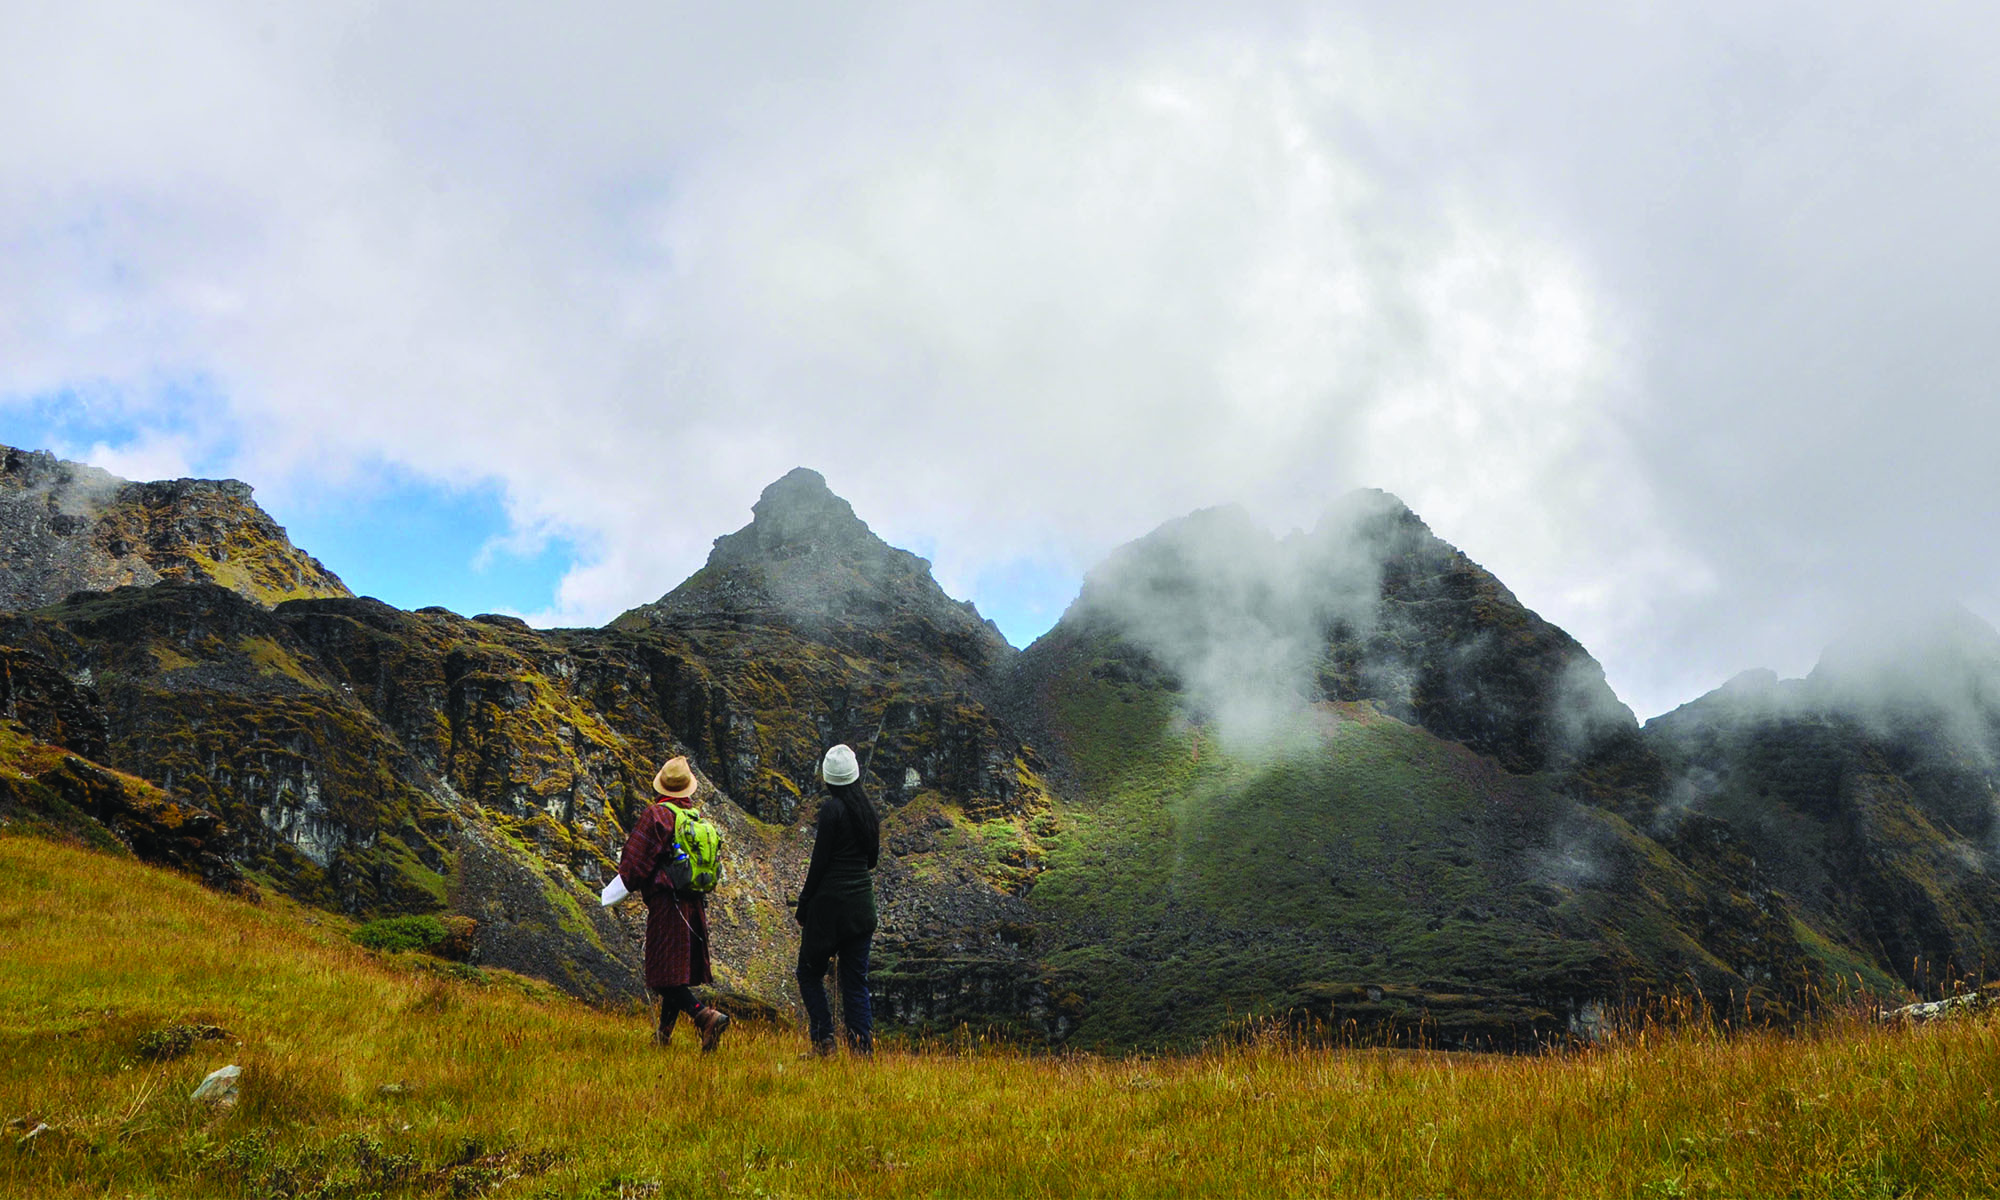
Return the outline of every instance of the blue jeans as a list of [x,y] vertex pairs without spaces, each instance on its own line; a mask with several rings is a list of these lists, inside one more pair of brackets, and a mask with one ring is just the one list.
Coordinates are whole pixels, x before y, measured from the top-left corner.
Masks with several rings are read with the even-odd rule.
[[839,942],[831,955],[817,947],[802,944],[797,964],[797,979],[809,1019],[810,1036],[816,1045],[833,1038],[833,1024],[823,980],[830,959],[837,956],[839,980],[847,1038],[850,1048],[864,1053],[872,1052],[872,1006],[867,977],[872,936],[870,932]]

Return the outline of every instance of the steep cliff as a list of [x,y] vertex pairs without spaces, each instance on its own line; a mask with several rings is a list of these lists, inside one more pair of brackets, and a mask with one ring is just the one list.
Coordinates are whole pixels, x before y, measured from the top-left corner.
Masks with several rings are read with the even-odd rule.
[[[587,903],[601,874],[577,875],[591,856],[566,841],[539,841],[525,832],[513,806],[464,795],[446,764],[427,761],[425,743],[407,744],[304,635],[329,618],[311,605],[348,605],[362,614],[395,611],[366,600],[315,601],[269,610],[212,584],[163,584],[82,595],[0,622],[0,640],[101,696],[108,764],[148,781],[181,806],[211,814],[222,823],[219,850],[251,880],[318,904],[365,916],[456,909],[479,919],[478,942],[487,961],[545,976],[585,996],[634,995],[629,932]],[[512,721],[516,714],[496,708],[470,720]]]
[[1655,823],[1663,831],[1700,817],[1727,822],[1798,921],[1809,944],[1837,970],[1896,980],[1920,992],[1935,993],[1954,978],[1988,978],[2000,962],[2000,633],[1960,608],[1906,624],[1884,626],[1830,647],[1804,680],[1781,681],[1771,671],[1747,672],[1722,688],[1646,724],[1645,734],[1670,771]]
[[135,484],[89,466],[59,460],[50,454],[0,447],[0,604],[0,610],[35,608],[79,591],[101,591],[122,585],[206,581],[225,586],[266,605],[293,598],[349,595],[345,585],[315,559],[293,547],[284,533],[252,500],[251,487],[240,482],[186,479]]
[[213,813],[185,803],[146,781],[102,766],[109,755],[106,718],[96,692],[66,677],[50,663],[22,649],[0,646],[0,824],[17,822],[201,876],[209,885],[229,891],[245,891],[242,878],[228,854],[230,832]]

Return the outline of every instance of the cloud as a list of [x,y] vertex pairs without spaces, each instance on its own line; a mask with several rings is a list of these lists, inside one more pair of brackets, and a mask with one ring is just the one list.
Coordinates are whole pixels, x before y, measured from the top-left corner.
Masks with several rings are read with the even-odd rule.
[[603,6],[584,14],[523,5],[284,9],[211,2],[160,10],[45,5],[16,15],[0,52],[0,104],[27,117],[0,130],[0,405],[92,382],[129,396],[199,377],[222,399],[203,429],[173,431],[275,500],[386,463],[453,488],[497,481],[522,542],[587,546],[543,620],[597,621],[673,587],[785,469],[811,464],[892,543],[933,545],[941,577],[977,581],[1021,561],[1078,572],[1111,547],[1193,508],[1237,500],[1283,528],[1354,486],[1386,487],[1592,649],[1641,712],[1657,711],[1753,661],[1787,668],[1877,562],[1911,584],[1993,599],[1997,572],[1949,552],[1997,516],[1978,299],[1995,239],[1974,198],[1992,192],[1991,90],[1976,51],[1992,34],[1836,11],[1469,9],[1448,20],[1396,6],[1004,6]]

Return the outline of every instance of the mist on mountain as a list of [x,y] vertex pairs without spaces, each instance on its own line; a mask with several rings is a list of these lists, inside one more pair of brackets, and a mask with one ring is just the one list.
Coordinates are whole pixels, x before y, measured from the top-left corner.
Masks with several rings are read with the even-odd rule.
[[[1964,612],[1835,644],[1807,680],[1752,673],[1640,730],[1589,652],[1387,492],[1340,496],[1311,528],[1274,535],[1236,508],[1201,510],[1134,540],[1097,566],[1057,627],[1023,651],[936,583],[924,558],[886,544],[816,472],[801,467],[774,482],[693,577],[603,629],[532,630],[519,620],[284,591],[326,581],[235,482],[127,485],[59,531],[78,559],[18,548],[7,570],[65,596],[0,620],[9,744],[38,764],[84,753],[100,760],[0,786],[0,815],[43,821],[352,914],[450,913],[472,921],[474,953],[602,1000],[631,994],[632,931],[591,904],[659,759],[686,753],[730,836],[733,888],[716,912],[731,1003],[775,1011],[791,1001],[781,898],[802,853],[825,746],[853,744],[885,821],[878,975],[884,1020],[917,1030],[977,1024],[1032,1038],[1127,1044],[1202,1038],[1246,1012],[1360,1024],[1386,1038],[1448,1024],[1452,1045],[1527,1046],[1573,1033],[1608,996],[1685,987],[1783,1019],[1830,978],[1921,992],[2000,955],[1993,719],[2000,636]],[[0,515],[49,529],[71,494],[33,490],[28,469],[91,479],[46,455],[26,457]],[[102,575],[121,560],[154,574]]]

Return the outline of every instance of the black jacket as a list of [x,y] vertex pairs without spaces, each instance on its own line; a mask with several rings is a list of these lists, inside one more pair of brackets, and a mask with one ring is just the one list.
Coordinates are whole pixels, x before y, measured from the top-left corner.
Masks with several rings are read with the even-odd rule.
[[842,941],[873,932],[877,921],[871,873],[879,861],[879,838],[871,840],[849,815],[839,798],[828,796],[818,811],[816,837],[806,879],[799,895],[797,919],[807,929],[807,941]]

